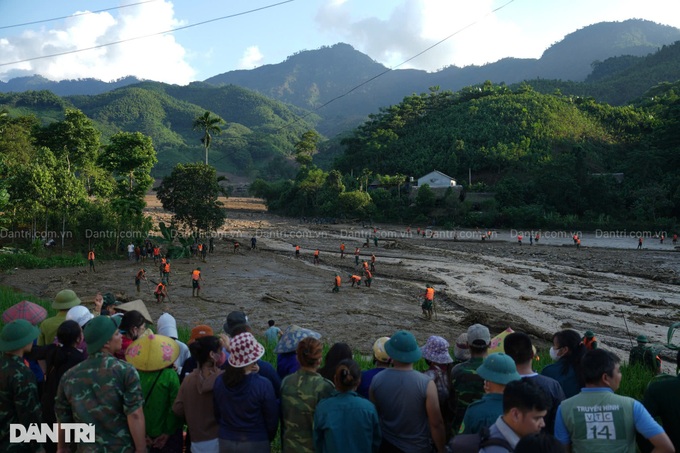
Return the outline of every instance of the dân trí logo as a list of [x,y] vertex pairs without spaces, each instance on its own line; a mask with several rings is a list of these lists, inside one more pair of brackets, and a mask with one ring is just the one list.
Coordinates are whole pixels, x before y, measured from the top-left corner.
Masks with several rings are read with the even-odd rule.
[[10,443],[26,443],[35,441],[42,444],[46,442],[48,438],[54,443],[58,443],[58,433],[60,428],[64,433],[64,438],[65,442],[86,443],[95,443],[95,429],[93,424],[75,423],[48,424],[44,423],[39,424],[33,423],[28,426],[28,428],[21,424],[10,424]]

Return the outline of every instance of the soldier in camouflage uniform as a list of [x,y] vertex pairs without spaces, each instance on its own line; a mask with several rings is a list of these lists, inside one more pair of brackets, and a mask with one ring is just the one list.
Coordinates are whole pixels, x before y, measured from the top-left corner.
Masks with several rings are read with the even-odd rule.
[[490,341],[490,333],[487,327],[480,324],[476,324],[469,327],[467,332],[470,354],[470,359],[457,365],[452,369],[451,376],[455,411],[452,432],[457,433],[461,425],[466,411],[469,405],[475,401],[481,399],[485,393],[484,388],[484,380],[478,375],[476,370],[482,363],[487,354]]
[[[113,354],[121,348],[122,338],[114,319],[104,316],[98,316],[88,323],[84,332],[89,358],[67,371],[62,377],[55,402],[55,410],[58,421],[62,423],[94,423],[95,433],[95,444],[78,444],[78,452],[127,452],[131,451],[146,452],[146,436],[143,409],[144,400],[141,389],[139,375],[132,365],[115,358]],[[60,438],[59,447],[64,446]]]
[[10,444],[10,424],[21,424],[27,429],[31,423],[41,423],[41,408],[39,400],[36,379],[33,373],[23,360],[23,355],[32,349],[33,341],[39,336],[39,330],[26,320],[20,319],[11,322],[5,326],[0,334],[0,387],[0,452],[31,452],[36,451],[41,447],[36,443],[18,443]]
[[313,418],[316,406],[320,400],[331,395],[335,385],[317,373],[322,357],[322,345],[320,341],[311,337],[306,337],[299,342],[296,352],[301,368],[294,373],[285,377],[281,386],[282,426],[282,453],[314,453],[313,430]]
[[649,344],[647,337],[644,335],[639,335],[636,339],[637,345],[631,349],[629,357],[629,364],[631,365],[638,364],[652,371],[657,374],[661,372],[661,360],[658,358],[657,353]]

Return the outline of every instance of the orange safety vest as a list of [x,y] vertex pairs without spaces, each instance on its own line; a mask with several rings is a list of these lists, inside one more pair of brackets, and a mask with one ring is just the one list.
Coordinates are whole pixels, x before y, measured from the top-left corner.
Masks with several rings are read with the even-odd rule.
[[197,270],[193,270],[195,271],[192,271],[192,280],[196,280],[196,281],[200,279],[200,274],[201,272]]
[[154,247],[153,251],[153,255],[155,256],[159,256],[160,254],[160,248],[158,247]]
[[368,262],[364,261],[363,264],[364,269],[368,269]]
[[425,296],[426,300],[431,301],[433,300],[434,296],[434,292],[435,292],[433,288],[427,288],[426,291]]
[[316,257],[320,256],[319,255],[319,250],[315,250],[314,255]]
[[166,273],[170,273],[170,264],[168,263],[167,262],[164,266],[164,272]]
[[88,260],[93,260],[95,259],[95,255],[93,251],[89,251],[91,252],[88,252]]
[[298,246],[295,247],[296,252],[299,252],[300,251],[300,247]]
[[345,250],[345,245],[343,244],[340,245],[340,250],[343,251]]
[[341,286],[341,281],[342,281],[340,276],[336,276],[335,279],[335,286],[337,286],[337,287]]
[[163,267],[166,263],[166,258],[161,258],[161,265],[163,265]]
[[162,284],[164,283],[159,283],[157,286],[155,291],[154,294],[159,295],[164,291],[165,287],[166,286]]
[[359,282],[361,281],[361,277],[356,275],[352,275],[351,277],[351,281],[355,282]]
[[197,247],[199,252],[202,251],[203,247],[203,244],[201,243],[199,243]]
[[583,342],[583,343],[587,350],[592,350],[592,344],[597,342],[597,339],[594,335],[593,337],[589,339],[584,337]]

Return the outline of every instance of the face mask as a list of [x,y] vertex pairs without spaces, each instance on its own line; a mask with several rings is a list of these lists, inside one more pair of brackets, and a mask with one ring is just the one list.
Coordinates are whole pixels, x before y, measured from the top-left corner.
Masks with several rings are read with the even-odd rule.
[[224,364],[226,362],[227,358],[226,349],[222,348],[217,359],[215,361],[215,366],[219,368],[221,368]]
[[554,347],[551,347],[549,353],[552,360],[555,361],[559,360],[560,356],[558,355],[557,350],[554,349]]

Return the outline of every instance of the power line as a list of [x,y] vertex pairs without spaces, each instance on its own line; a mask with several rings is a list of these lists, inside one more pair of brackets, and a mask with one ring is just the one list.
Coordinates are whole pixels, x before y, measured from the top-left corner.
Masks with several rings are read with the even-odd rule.
[[508,2],[494,9],[472,22],[430,46],[422,51],[391,68],[388,68],[374,76],[364,81],[350,89],[344,93],[333,98],[321,105],[315,108],[311,111],[291,122],[282,126],[277,131],[284,129],[291,125],[303,120],[312,114],[332,103],[350,94],[356,90],[369,83],[411,61],[438,46],[451,38],[482,21],[488,16],[496,12],[501,10],[510,4],[514,2],[514,0],[509,0]]
[[77,53],[101,48],[128,42],[160,35],[166,34],[199,26],[256,12],[293,2],[296,0],[285,0],[280,2],[242,12],[216,18],[163,31],[141,36],[134,37],[81,49],[74,50],[57,53],[29,58],[11,62],[0,63],[0,67],[32,61]]
[[53,18],[40,20],[18,24],[0,26],[0,29],[6,29],[36,24],[43,23],[76,17],[86,15],[109,11],[143,4],[148,3],[159,1],[160,0],[146,0],[141,2],[124,5],[93,11],[89,11],[78,13],[72,14],[72,15]]

